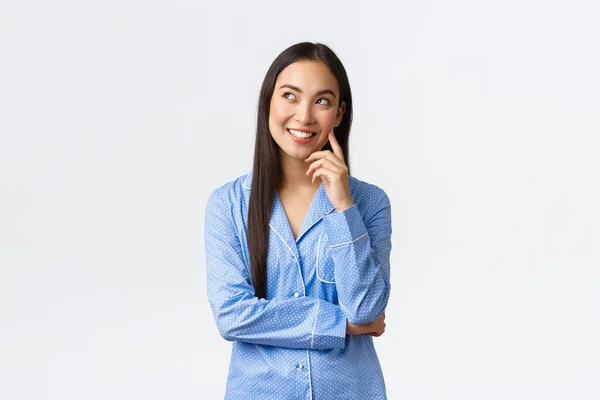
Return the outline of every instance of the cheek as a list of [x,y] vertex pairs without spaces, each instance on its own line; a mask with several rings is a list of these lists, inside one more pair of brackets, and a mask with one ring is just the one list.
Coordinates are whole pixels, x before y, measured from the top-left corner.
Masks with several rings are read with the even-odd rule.
[[279,102],[272,102],[270,106],[270,117],[271,121],[276,122],[284,122],[288,120],[293,113],[293,109],[289,105]]
[[320,119],[320,123],[324,126],[329,126],[329,125],[333,126],[336,120],[336,110],[333,110],[323,113]]

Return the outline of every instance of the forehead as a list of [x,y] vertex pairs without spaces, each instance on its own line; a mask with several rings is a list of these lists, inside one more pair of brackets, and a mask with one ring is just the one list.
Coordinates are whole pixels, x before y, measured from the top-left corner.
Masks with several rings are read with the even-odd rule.
[[321,61],[315,60],[301,60],[293,63],[284,68],[278,76],[276,81],[275,88],[277,89],[283,84],[291,84],[298,87],[304,92],[308,93],[313,92],[317,92],[326,89],[330,89],[337,93],[339,92],[337,80],[327,65]]

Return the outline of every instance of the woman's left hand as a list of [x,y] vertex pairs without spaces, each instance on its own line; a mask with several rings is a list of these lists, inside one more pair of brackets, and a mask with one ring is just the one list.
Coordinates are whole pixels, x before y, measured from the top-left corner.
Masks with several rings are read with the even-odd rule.
[[315,152],[305,159],[305,162],[312,162],[307,170],[306,175],[312,175],[312,181],[313,183],[319,176],[323,181],[327,196],[338,212],[347,209],[353,205],[353,201],[350,193],[348,168],[345,163],[343,153],[341,147],[335,137],[332,129],[329,133],[328,138],[334,153],[328,150]]

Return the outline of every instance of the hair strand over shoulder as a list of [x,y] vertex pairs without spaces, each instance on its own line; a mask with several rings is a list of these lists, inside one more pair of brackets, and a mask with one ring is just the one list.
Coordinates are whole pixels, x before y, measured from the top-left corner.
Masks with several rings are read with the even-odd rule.
[[[334,130],[335,136],[343,151],[346,165],[350,168],[348,148],[348,141],[352,120],[352,97],[348,77],[342,63],[333,51],[324,44],[304,42],[291,46],[278,55],[268,70],[262,84],[259,97],[256,134],[253,165],[253,171],[248,216],[247,241],[249,252],[251,275],[256,297],[267,298],[267,260],[269,244],[269,223],[275,194],[281,178],[281,169],[279,157],[279,149],[272,137],[269,128],[269,114],[271,98],[273,94],[276,80],[282,70],[294,62],[302,60],[317,60],[326,64],[337,80],[340,91],[339,105],[346,103],[346,110],[340,124]],[[322,150],[332,150],[328,141]]]

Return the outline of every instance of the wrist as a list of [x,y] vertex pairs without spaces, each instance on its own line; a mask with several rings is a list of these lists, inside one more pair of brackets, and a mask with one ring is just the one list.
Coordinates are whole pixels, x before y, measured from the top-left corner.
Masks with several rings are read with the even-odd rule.
[[367,325],[359,325],[353,324],[346,320],[346,334],[353,335],[359,335],[367,333],[368,331]]
[[351,323],[347,320],[346,321],[346,334],[351,335],[356,335],[357,333],[357,326]]
[[346,202],[340,205],[336,205],[335,208],[337,212],[341,212],[344,211],[349,208],[353,206],[355,204],[352,202]]

